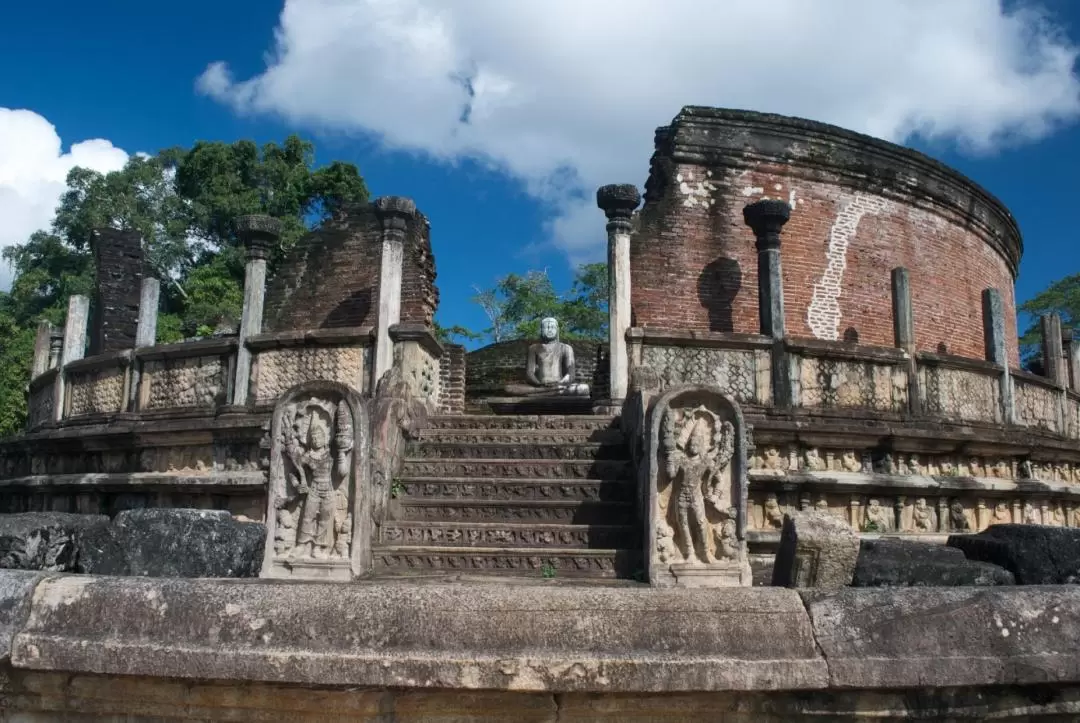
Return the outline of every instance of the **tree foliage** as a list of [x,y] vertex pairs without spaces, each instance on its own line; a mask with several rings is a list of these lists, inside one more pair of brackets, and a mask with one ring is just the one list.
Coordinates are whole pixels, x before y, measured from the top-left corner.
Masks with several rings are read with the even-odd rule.
[[560,336],[565,339],[605,339],[607,334],[608,271],[605,262],[580,265],[569,292],[562,294],[557,292],[546,270],[532,270],[522,275],[510,274],[499,279],[493,287],[486,289],[477,288],[473,299],[483,310],[489,321],[489,326],[478,334],[464,330],[470,334],[466,338],[486,338],[492,342],[539,337],[540,319],[551,315],[560,321]]
[[1025,367],[1040,363],[1042,338],[1039,319],[1042,314],[1057,313],[1061,316],[1062,328],[1080,329],[1080,272],[1063,278],[1055,282],[1042,292],[1019,306],[1019,311],[1029,316],[1032,320],[1020,338],[1021,360]]
[[90,240],[94,229],[104,227],[139,231],[148,264],[163,281],[157,340],[164,342],[205,335],[223,327],[235,326],[241,314],[244,256],[233,230],[237,216],[265,212],[282,220],[284,233],[271,258],[271,274],[285,252],[305,232],[353,204],[368,200],[367,188],[355,165],[339,162],[316,168],[313,144],[293,135],[281,144],[199,142],[189,149],[169,148],[153,156],[133,156],[121,171],[105,174],[78,167],[71,170],[50,228],[34,232],[26,242],[4,250],[3,256],[15,272],[11,292],[0,292],[0,437],[19,432],[25,421],[25,391],[31,360],[34,330],[39,319],[62,325],[70,294],[92,294],[95,283]]

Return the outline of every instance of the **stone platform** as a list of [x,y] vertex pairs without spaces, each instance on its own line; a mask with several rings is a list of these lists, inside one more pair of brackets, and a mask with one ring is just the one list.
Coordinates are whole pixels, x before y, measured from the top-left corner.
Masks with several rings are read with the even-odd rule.
[[661,590],[626,582],[579,584],[494,580],[453,584],[406,581],[350,584],[77,576],[4,571],[0,573],[0,718],[13,720],[473,721],[726,721],[1074,720],[1080,713],[1080,589],[1073,586],[814,591],[777,589]]

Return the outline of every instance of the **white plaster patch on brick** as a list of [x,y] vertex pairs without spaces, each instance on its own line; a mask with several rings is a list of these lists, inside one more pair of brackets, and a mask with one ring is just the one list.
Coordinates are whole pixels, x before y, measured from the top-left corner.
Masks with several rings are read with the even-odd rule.
[[774,189],[774,190],[778,191],[782,190],[782,184],[775,184]]
[[742,193],[745,197],[749,197],[755,195],[764,193],[764,187],[757,187],[747,186],[742,189]]
[[843,275],[846,267],[846,255],[850,242],[854,237],[863,215],[882,212],[890,205],[886,199],[856,192],[845,204],[834,220],[826,252],[826,269],[814,285],[812,298],[807,313],[808,324],[816,339],[837,340],[842,317],[839,301],[842,290]]
[[796,205],[796,191],[793,187],[789,193],[788,204],[794,209]]
[[693,174],[687,173],[685,177],[681,174],[677,175],[676,179],[679,183],[679,190],[684,195],[683,206],[688,207],[702,206],[706,208],[715,204],[715,200],[711,196],[712,192],[716,189],[716,185],[710,180],[711,172],[706,172],[706,180],[694,183]]

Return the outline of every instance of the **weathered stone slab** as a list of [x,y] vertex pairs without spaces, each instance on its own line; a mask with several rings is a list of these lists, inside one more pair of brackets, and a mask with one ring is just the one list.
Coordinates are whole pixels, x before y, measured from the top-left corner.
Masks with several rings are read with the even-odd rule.
[[785,514],[779,547],[774,564],[772,582],[773,586],[792,587],[833,588],[844,587],[851,584],[859,552],[859,538],[850,527],[829,513],[814,510],[794,511]]
[[521,585],[420,585],[416,583],[335,585],[296,582],[63,577],[39,585],[31,618],[16,641],[13,657],[18,667],[106,674],[339,685],[539,691],[644,692],[821,688],[827,673],[814,645],[804,607],[794,591],[766,589],[695,590]]
[[1027,585],[1080,583],[1080,529],[1038,525],[1004,524],[994,525],[975,535],[954,535],[949,537],[947,545],[960,549],[967,558],[999,565],[1012,572],[1018,584]]
[[45,577],[42,573],[20,570],[0,570],[0,664],[5,662],[9,659],[13,637],[23,624],[29,613],[32,594],[37,583]]
[[133,509],[120,512],[110,526],[92,530],[83,535],[77,567],[77,572],[105,575],[129,575],[155,577],[252,577],[258,575],[262,561],[266,529],[261,523],[237,521],[227,511],[187,509]]
[[29,512],[24,513],[0,515],[0,568],[62,572],[75,570],[82,535],[107,527],[110,521],[108,517],[101,515],[87,515],[51,512]]
[[967,559],[959,549],[942,545],[901,539],[863,539],[861,545],[852,583],[855,587],[926,586],[978,586],[1011,585],[1015,582],[1012,573],[996,565]]
[[835,591],[806,590],[800,592],[808,608],[817,642],[828,663],[831,687],[880,689],[1029,684],[1080,680],[1080,589],[1068,587],[990,587],[851,589]]

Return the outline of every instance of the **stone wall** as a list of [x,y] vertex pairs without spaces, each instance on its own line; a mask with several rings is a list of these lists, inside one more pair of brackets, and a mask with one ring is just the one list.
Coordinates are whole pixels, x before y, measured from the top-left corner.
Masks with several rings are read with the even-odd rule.
[[687,108],[659,133],[644,205],[631,247],[634,326],[749,333],[758,332],[757,265],[753,232],[743,223],[742,207],[765,196],[789,201],[794,209],[781,237],[786,323],[790,336],[827,340],[845,339],[882,347],[893,343],[890,271],[897,266],[909,269],[917,350],[984,359],[981,292],[994,287],[1002,293],[1010,360],[1018,366],[1013,287],[1021,246],[1015,222],[999,202],[967,179],[921,154],[831,126],[783,117],[737,111]]
[[196,408],[213,409],[227,403],[230,374],[236,347],[236,339],[228,339],[157,346],[137,355],[142,364],[139,408],[145,410],[184,409]]
[[89,356],[134,348],[139,311],[141,281],[145,272],[141,236],[135,231],[102,228],[94,231],[91,243],[96,271],[96,286],[93,299],[89,338]]
[[115,414],[123,411],[127,408],[128,382],[128,354],[112,354],[87,358],[68,365],[65,369],[65,417],[73,417],[88,415]]

